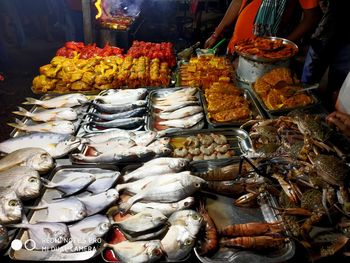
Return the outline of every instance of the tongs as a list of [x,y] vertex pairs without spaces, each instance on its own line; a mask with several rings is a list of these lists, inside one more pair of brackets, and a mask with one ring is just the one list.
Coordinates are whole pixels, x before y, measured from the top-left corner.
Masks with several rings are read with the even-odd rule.
[[308,85],[302,85],[303,88],[299,90],[297,90],[294,94],[302,93],[308,91],[313,90],[319,88],[319,84],[317,82],[316,84]]

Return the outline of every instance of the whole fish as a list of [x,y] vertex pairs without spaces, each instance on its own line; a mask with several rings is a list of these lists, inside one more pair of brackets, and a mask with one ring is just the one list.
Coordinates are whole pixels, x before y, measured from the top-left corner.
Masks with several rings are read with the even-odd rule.
[[172,112],[178,109],[189,106],[195,106],[199,105],[199,101],[197,100],[193,100],[195,101],[188,101],[176,102],[175,100],[173,104],[168,106],[158,105],[156,104],[152,105],[154,108],[159,109],[163,112]]
[[83,203],[86,209],[86,213],[88,217],[89,216],[98,213],[115,202],[116,202],[119,197],[118,191],[114,189],[110,189],[105,192],[100,193],[95,195],[88,195],[80,197],[78,195],[77,199]]
[[64,193],[63,197],[71,195],[76,193],[84,189],[96,180],[96,178],[94,174],[87,173],[83,172],[72,172],[65,174],[62,179],[62,180],[56,182],[52,182],[44,178],[40,178],[44,186],[49,189],[56,189]]
[[63,223],[43,222],[36,223],[31,225],[27,220],[25,215],[22,220],[22,223],[9,225],[9,227],[18,228],[23,228],[27,229],[29,238],[33,240],[35,245],[34,249],[38,250],[47,249],[53,248],[61,245],[69,240],[70,234],[67,225]]
[[16,118],[16,123],[6,123],[10,126],[22,131],[31,132],[50,132],[64,134],[72,134],[75,132],[75,128],[74,124],[70,121],[62,121],[64,120],[58,121],[52,121],[40,124],[38,124],[28,125],[17,119]]
[[4,250],[7,247],[9,243],[9,238],[7,230],[4,226],[0,225],[0,251]]
[[136,142],[130,139],[120,138],[113,138],[105,142],[99,143],[94,143],[88,144],[88,146],[93,148],[97,151],[101,153],[108,151],[110,151],[110,149],[112,149],[124,147],[129,148],[135,146],[136,146]]
[[135,136],[133,140],[134,140],[137,145],[142,146],[147,146],[156,139],[157,135],[157,132],[151,131],[135,131]]
[[88,186],[86,190],[93,193],[94,194],[98,194],[106,191],[112,187],[119,178],[121,174],[119,174],[121,173],[117,171],[115,172],[105,172],[97,174],[94,175],[96,179],[95,182],[94,182]]
[[105,248],[106,247],[112,248],[115,253],[119,259],[123,262],[134,263],[141,263],[154,262],[161,258],[163,254],[162,247],[160,240],[153,240],[149,241],[137,241],[135,242],[125,241],[115,244],[104,243]]
[[136,136],[134,132],[120,129],[115,129],[115,130],[102,133],[92,134],[94,133],[92,133],[85,137],[83,138],[87,141],[85,142],[90,144],[94,143],[96,144],[98,143],[102,143],[116,138],[120,139],[124,138],[127,139],[131,139],[133,140]]
[[178,102],[190,101],[194,101],[199,99],[195,96],[186,94],[187,95],[180,96],[175,99],[170,99],[172,98],[157,101],[153,101],[153,102],[155,105],[166,106],[170,106],[175,102],[180,103]]
[[53,158],[58,158],[63,156],[75,149],[80,145],[81,140],[73,136],[54,133],[48,132],[50,133],[37,133],[27,134],[19,137],[11,138],[7,140],[0,143],[0,152],[10,153],[16,150],[30,147],[34,147],[41,148],[48,152]]
[[0,173],[0,177],[1,187],[9,189],[12,189],[21,200],[33,199],[39,196],[41,187],[40,177],[38,172],[28,167],[17,166],[1,172]]
[[154,209],[147,208],[141,212],[127,218],[121,221],[115,222],[112,224],[116,224],[122,231],[127,233],[132,236],[136,236],[160,227],[164,225],[168,218],[159,211]]
[[169,92],[170,93],[159,97],[155,97],[154,100],[159,101],[165,100],[169,100],[171,99],[175,100],[180,97],[188,95],[192,96],[193,95],[198,91],[196,88],[183,88],[175,91]]
[[22,104],[25,104],[36,105],[40,106],[44,108],[56,108],[71,107],[75,106],[80,105],[88,101],[88,99],[85,95],[78,93],[71,93],[73,94],[62,95],[51,99],[43,100],[39,100],[32,98],[26,98],[27,101]]
[[159,116],[162,119],[170,120],[171,119],[178,119],[194,115],[194,114],[202,112],[202,110],[203,110],[201,106],[190,106],[182,108],[181,108],[174,111],[170,113],[160,113]]
[[80,221],[68,227],[71,237],[70,242],[60,249],[64,252],[79,251],[91,245],[100,241],[100,238],[104,236],[109,230],[111,226],[109,219],[103,215],[98,214],[88,217],[87,217]]
[[123,112],[112,114],[107,114],[91,112],[90,112],[86,114],[102,120],[111,120],[127,118],[134,117],[138,117],[143,116],[146,111],[146,107],[141,107],[139,108],[138,108]]
[[138,100],[131,103],[115,104],[106,104],[94,102],[85,103],[88,105],[90,105],[100,112],[108,113],[113,114],[122,112],[129,111],[142,107],[146,106],[147,102],[146,100]]
[[181,162],[186,162],[186,166],[188,164],[188,160],[183,158],[165,157],[159,157],[161,158],[156,158],[149,161],[143,164],[143,166],[163,165],[171,165],[171,163],[178,162],[183,163]]
[[41,111],[32,113],[21,107],[18,107],[19,111],[15,111],[12,113],[22,116],[28,117],[32,119],[34,121],[40,121],[45,122],[49,121],[64,120],[72,121],[77,120],[78,116],[77,112],[71,108],[61,108],[46,110]]
[[10,189],[0,188],[0,224],[4,225],[8,224],[15,223],[21,220],[22,218],[23,207],[21,201],[13,190]]
[[96,102],[97,101],[102,101],[103,103],[110,104],[121,104],[130,103],[134,102],[138,100],[144,99],[147,93],[147,89],[126,89],[124,90],[118,90],[117,92],[109,93],[105,94],[107,95],[100,95],[95,97]]
[[145,200],[143,201],[166,202],[175,202],[192,195],[196,191],[200,189],[205,180],[191,175],[185,176],[184,175],[178,176],[174,175],[174,176],[163,177],[159,177],[158,180],[154,181],[146,186],[144,189],[133,196],[124,203],[120,205],[121,210],[128,211],[133,204],[138,201]]
[[158,210],[168,217],[172,215],[174,212],[190,208],[194,203],[195,202],[194,197],[188,197],[186,198],[181,200],[177,202],[169,203],[149,202],[139,202],[135,203],[131,206],[130,211],[134,213],[138,213],[142,211],[147,208],[157,209]]
[[80,220],[84,218],[87,214],[86,209],[84,204],[75,197],[73,195],[72,197],[61,199],[48,203],[43,199],[38,206],[32,207],[26,207],[33,210],[39,210],[46,209],[46,216],[36,222],[70,222]]
[[204,116],[202,112],[191,116],[180,119],[176,119],[163,121],[160,121],[159,124],[162,125],[169,127],[180,128],[188,128],[192,127],[202,120]]
[[181,225],[171,225],[168,231],[164,237],[161,241],[162,247],[166,256],[167,260],[172,261],[179,261],[184,259],[190,252],[194,246],[196,237],[191,234],[185,226]]
[[142,117],[133,117],[129,118],[117,119],[110,121],[97,121],[93,120],[86,123],[89,124],[91,124],[98,127],[111,128],[118,128],[131,129],[136,128],[144,124],[144,118]]
[[0,172],[11,168],[15,166],[24,166],[29,167],[41,173],[45,173],[52,169],[54,165],[54,160],[44,149],[31,147],[29,148],[25,148],[17,150],[0,159]]
[[125,182],[138,180],[148,176],[151,175],[158,175],[163,174],[174,173],[178,172],[182,170],[188,165],[189,161],[186,159],[174,158],[170,158],[168,163],[162,164],[157,164],[151,165],[147,163],[146,163],[142,166],[134,171],[123,176],[123,179]]
[[169,218],[168,222],[172,225],[180,225],[185,226],[192,236],[196,236],[198,233],[202,225],[203,217],[197,212],[193,210],[187,209],[185,210],[177,211],[172,214]]

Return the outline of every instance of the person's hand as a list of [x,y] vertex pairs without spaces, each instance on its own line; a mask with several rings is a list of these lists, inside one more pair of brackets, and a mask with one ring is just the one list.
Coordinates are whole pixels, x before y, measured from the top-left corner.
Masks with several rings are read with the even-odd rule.
[[330,124],[331,124],[335,125],[340,132],[342,132],[345,136],[350,137],[350,115],[338,111],[334,111],[326,117],[326,121]]
[[214,34],[212,35],[205,41],[204,48],[210,48],[214,45],[217,40],[217,38]]

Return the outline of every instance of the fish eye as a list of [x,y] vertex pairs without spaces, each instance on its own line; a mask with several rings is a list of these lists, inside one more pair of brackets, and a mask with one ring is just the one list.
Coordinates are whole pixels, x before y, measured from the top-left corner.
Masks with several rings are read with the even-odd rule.
[[192,214],[192,218],[195,220],[199,220],[200,219],[198,215],[197,214],[194,214],[193,216]]
[[162,255],[162,251],[159,249],[154,249],[153,251],[153,255],[156,256],[161,256]]
[[30,177],[28,181],[31,183],[37,182],[37,178],[35,177]]
[[201,184],[200,183],[196,183],[195,186],[195,187],[200,188],[201,186]]
[[185,202],[184,205],[185,207],[189,206],[189,202]]
[[10,205],[8,206],[13,206],[13,207],[18,205],[18,201],[16,200],[10,200],[8,204]]
[[184,241],[184,245],[188,246],[192,244],[192,240],[191,239],[187,239]]

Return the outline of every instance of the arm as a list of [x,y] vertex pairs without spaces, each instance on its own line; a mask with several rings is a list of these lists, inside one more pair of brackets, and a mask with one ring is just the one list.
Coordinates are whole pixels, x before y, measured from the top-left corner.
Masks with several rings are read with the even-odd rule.
[[307,9],[303,9],[303,16],[299,24],[298,25],[287,38],[288,39],[294,42],[298,41],[301,38],[307,33],[314,29],[319,21],[320,15],[320,11],[319,7],[315,7],[317,8]]
[[223,18],[218,26],[215,30],[214,32],[205,43],[205,48],[209,48],[215,43],[217,39],[224,29],[230,25],[235,21],[238,16],[239,12],[242,2],[242,0],[232,0],[230,5],[227,10]]
[[345,136],[350,137],[350,115],[337,111],[335,111],[328,115],[326,119],[329,124],[332,124],[336,126],[339,131],[343,133]]

